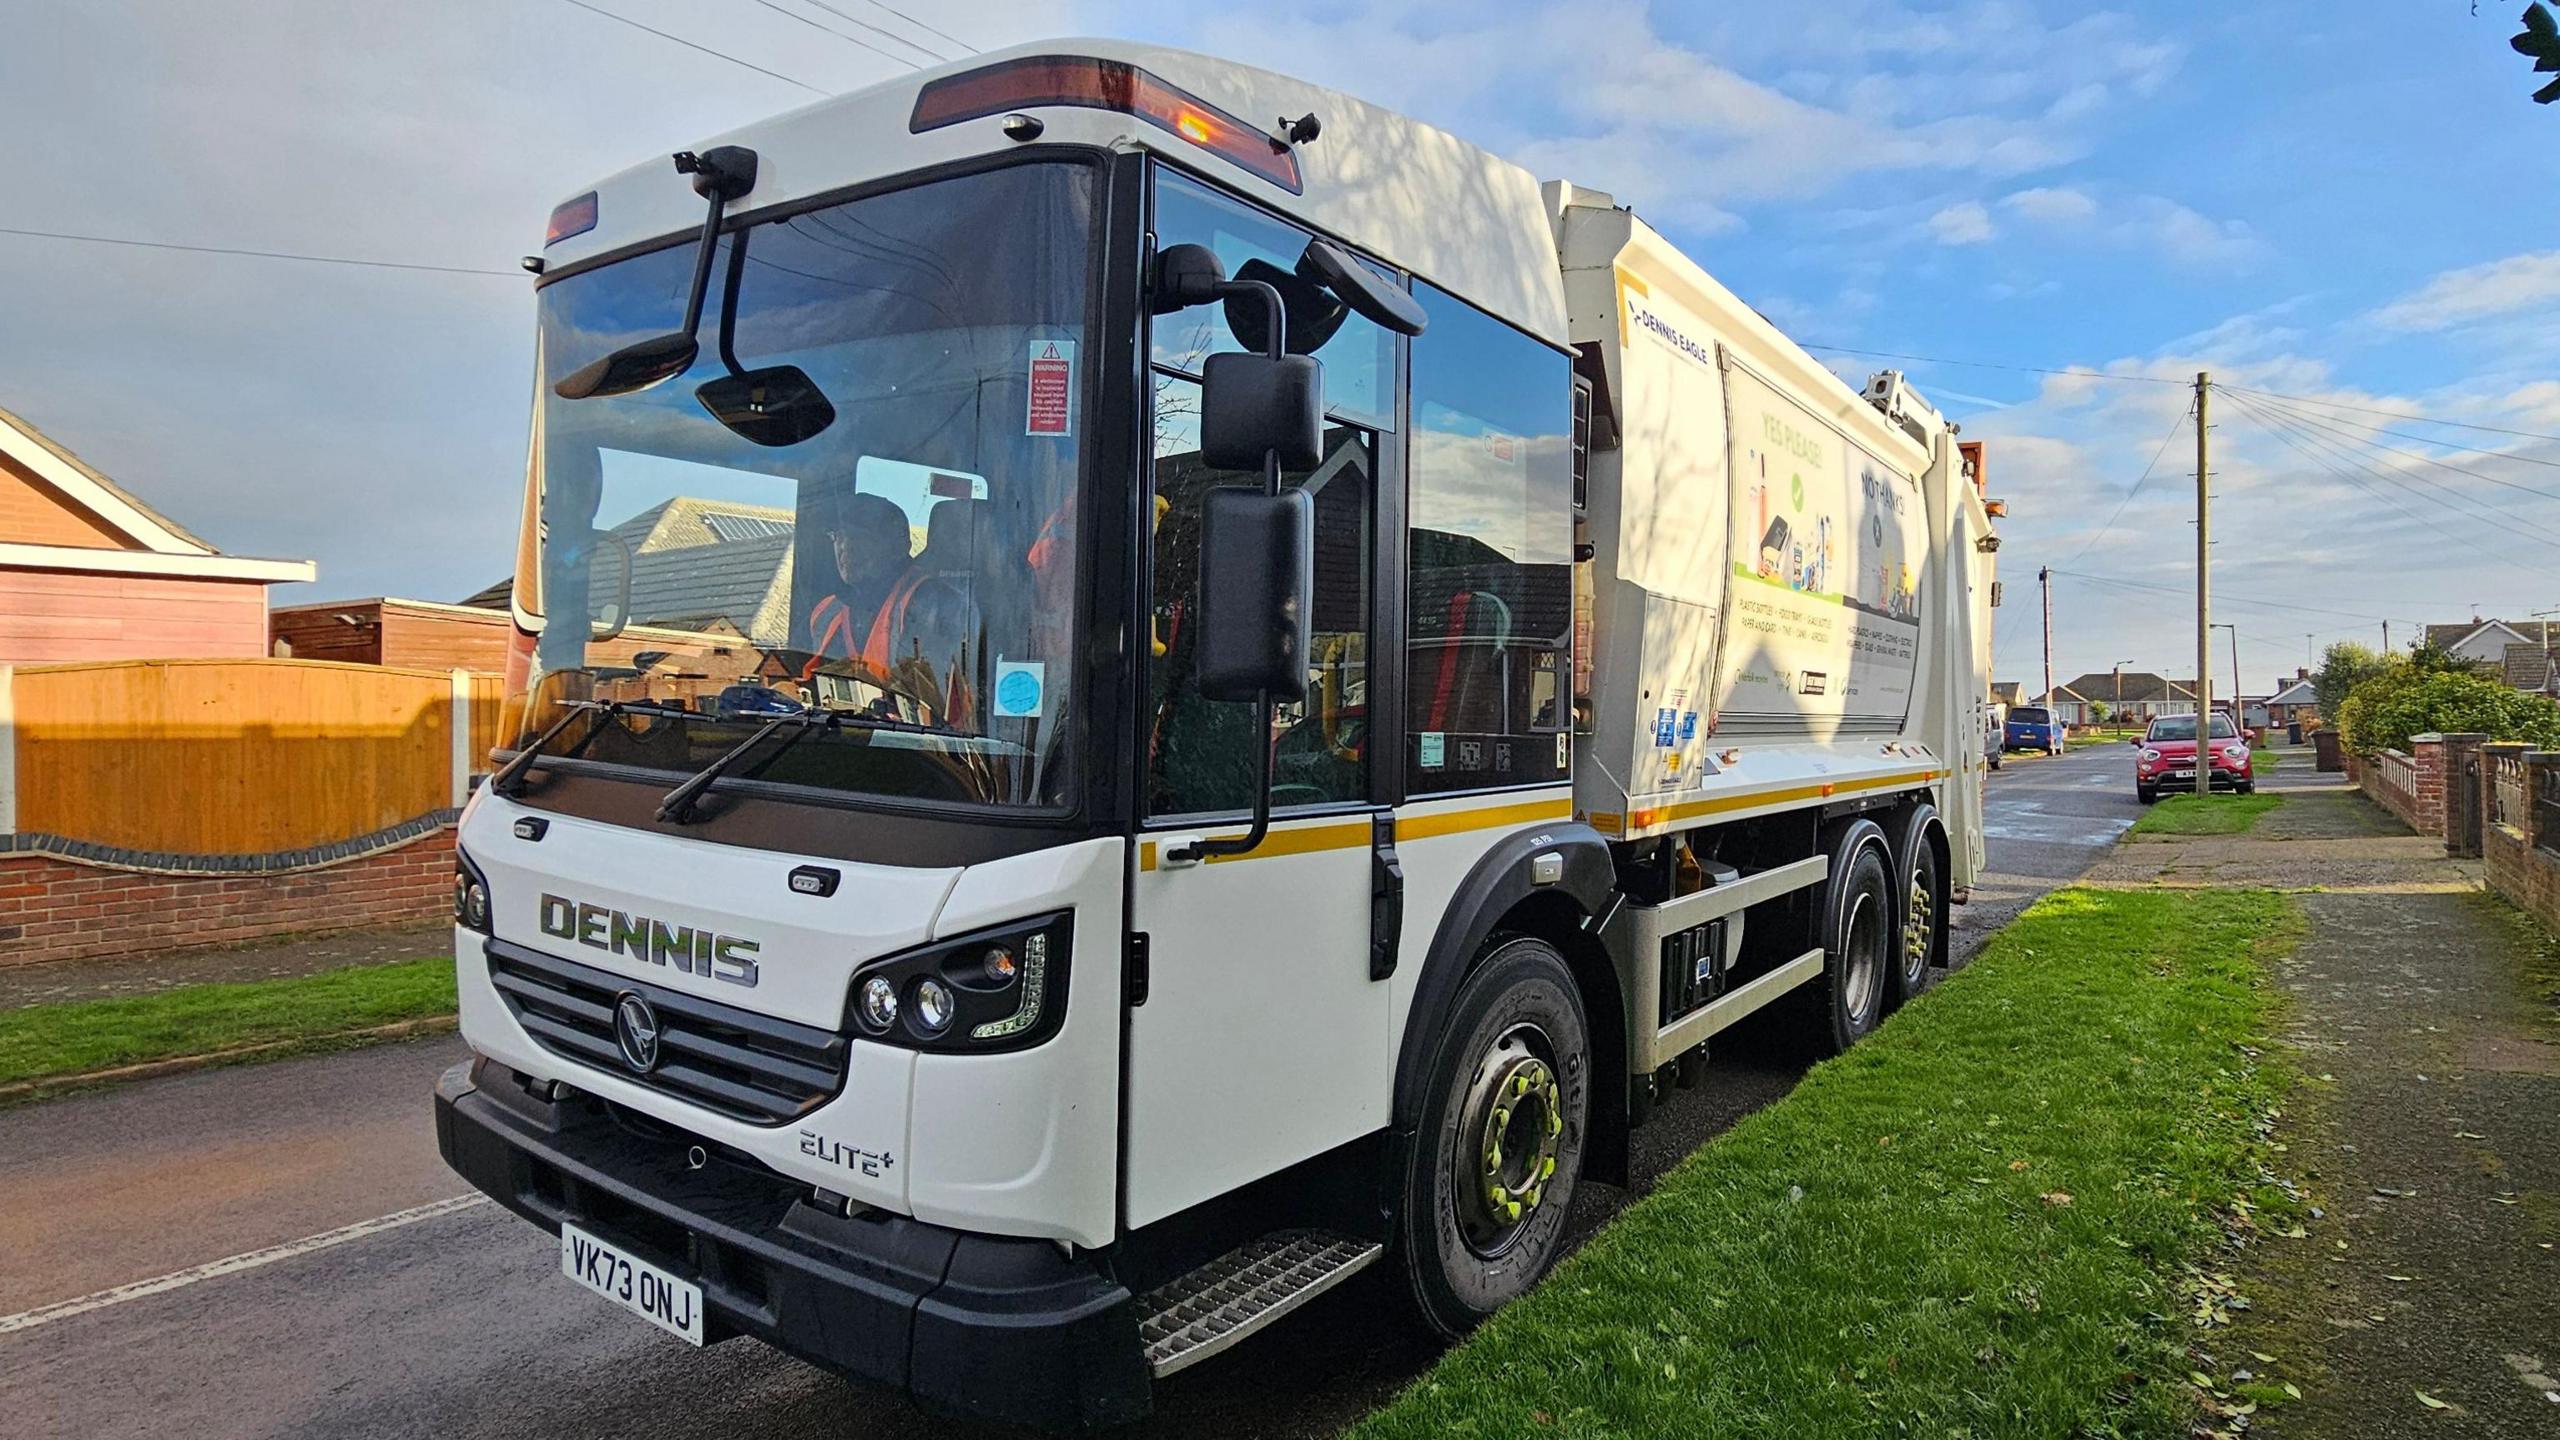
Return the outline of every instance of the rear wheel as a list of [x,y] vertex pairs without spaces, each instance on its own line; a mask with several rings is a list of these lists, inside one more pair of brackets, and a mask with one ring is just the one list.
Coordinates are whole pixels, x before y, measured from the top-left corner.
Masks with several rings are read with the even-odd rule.
[[1934,806],[1923,804],[1916,807],[1902,826],[1902,842],[1896,857],[1902,900],[1894,970],[1886,1003],[1896,1009],[1918,995],[1926,987],[1928,970],[1942,955],[1947,916],[1947,893],[1935,838],[1941,828]]
[[1587,1021],[1578,990],[1561,955],[1543,940],[1520,936],[1499,943],[1462,985],[1442,1040],[1405,1172],[1399,1242],[1414,1304],[1426,1324],[1444,1337],[1460,1336],[1540,1279],[1559,1251],[1586,1138],[1590,1075]]
[[1884,833],[1869,820],[1852,821],[1841,833],[1832,851],[1832,880],[1827,887],[1820,934],[1825,953],[1827,1045],[1834,1053],[1843,1051],[1872,1030],[1881,1019],[1900,925]]

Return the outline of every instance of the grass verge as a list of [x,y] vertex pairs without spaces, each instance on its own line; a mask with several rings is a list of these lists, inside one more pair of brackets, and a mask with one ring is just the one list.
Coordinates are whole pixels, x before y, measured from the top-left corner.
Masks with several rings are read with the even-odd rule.
[[2254,1051],[2275,1007],[2264,958],[2297,932],[2288,902],[2264,891],[2069,891],[2042,900],[1927,999],[1690,1158],[1532,1294],[1502,1313],[1353,1435],[1362,1440],[1449,1436],[2185,1435],[2199,1414],[2186,1377],[2186,1267],[2222,1236],[2221,1217],[2260,1171],[2261,1125],[2285,1080]]
[[2202,796],[2189,793],[2164,796],[2135,823],[2130,832],[2137,835],[2229,835],[2247,831],[2268,811],[2283,803],[2283,796],[2264,792],[2248,795],[2237,794]]
[[362,965],[284,979],[184,986],[148,995],[37,1005],[0,1012],[0,1085],[37,1081],[175,1057],[201,1055],[259,1045],[279,1045],[262,1059],[324,1046],[330,1036],[450,1012],[456,1008],[454,968],[450,957],[429,957],[386,964]]

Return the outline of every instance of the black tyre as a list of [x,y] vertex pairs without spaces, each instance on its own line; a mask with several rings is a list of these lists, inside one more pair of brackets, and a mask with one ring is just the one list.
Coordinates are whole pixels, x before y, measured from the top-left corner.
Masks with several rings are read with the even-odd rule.
[[2253,795],[2255,791],[2254,781],[2240,783],[2236,787],[2236,792],[2240,795]]
[[2137,798],[2140,804],[2149,805],[2155,803],[2158,797],[2156,790],[2152,787],[2144,785],[2137,785]]
[[1894,964],[1886,1000],[1888,1008],[1897,1009],[1926,988],[1929,968],[1943,962],[1949,898],[1945,873],[1934,837],[1943,831],[1935,806],[1924,803],[1914,807],[1901,823],[1895,861],[1898,893],[1902,896]]
[[1843,1051],[1872,1030],[1882,1018],[1899,928],[1892,871],[1884,833],[1870,821],[1858,820],[1841,829],[1832,849],[1831,879],[1827,885],[1819,935],[1824,948],[1827,997],[1824,1042],[1832,1053]]
[[1541,939],[1516,937],[1499,942],[1462,986],[1434,1057],[1426,1096],[1404,1172],[1399,1242],[1413,1302],[1425,1324],[1444,1337],[1459,1337],[1537,1282],[1559,1254],[1586,1138],[1591,1080],[1587,1020],[1578,989],[1560,953]]

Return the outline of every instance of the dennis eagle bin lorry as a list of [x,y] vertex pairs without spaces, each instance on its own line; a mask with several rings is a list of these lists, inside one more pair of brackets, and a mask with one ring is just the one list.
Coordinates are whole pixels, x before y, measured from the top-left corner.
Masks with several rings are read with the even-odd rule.
[[622,173],[558,206],[538,258],[537,393],[511,600],[517,640],[502,744],[459,824],[454,931],[468,1061],[440,1078],[434,1106],[442,1155],[478,1188],[558,1237],[564,1276],[695,1345],[744,1334],[959,1415],[1074,1429],[1145,1414],[1155,1385],[1375,1264],[1436,1332],[1457,1336],[1533,1285],[1557,1255],[1576,1186],[1624,1180],[1631,1128],[1753,1011],[1845,1048],[1922,988],[1978,867],[1991,531],[1969,444],[1894,372],[1848,387],[1608,195],[1550,182],[1405,116],[1258,69],[1148,45],[1074,40],[986,55],[823,102]]

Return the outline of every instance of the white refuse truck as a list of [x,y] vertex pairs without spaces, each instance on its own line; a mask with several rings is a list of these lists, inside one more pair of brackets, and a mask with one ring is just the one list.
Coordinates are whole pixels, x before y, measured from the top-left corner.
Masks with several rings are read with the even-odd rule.
[[1142,1415],[1155,1385],[1373,1263],[1389,1265],[1422,1323],[1455,1336],[1531,1286],[1556,1256],[1576,1185],[1624,1178],[1631,1130],[1728,1025],[1783,998],[1825,1047],[1853,1044],[1943,964],[1948,910],[1977,870],[1989,517],[1946,422],[1891,372],[1849,388],[1625,209],[1387,110],[1255,68],[1147,45],[1073,40],[992,54],[829,100],[620,174],[557,207],[538,258],[538,391],[511,602],[519,643],[504,742],[460,823],[454,904],[466,1063],[441,1078],[434,1109],[447,1161],[507,1208],[557,1234],[565,1277],[696,1345],[745,1334],[951,1413],[1066,1428]]

